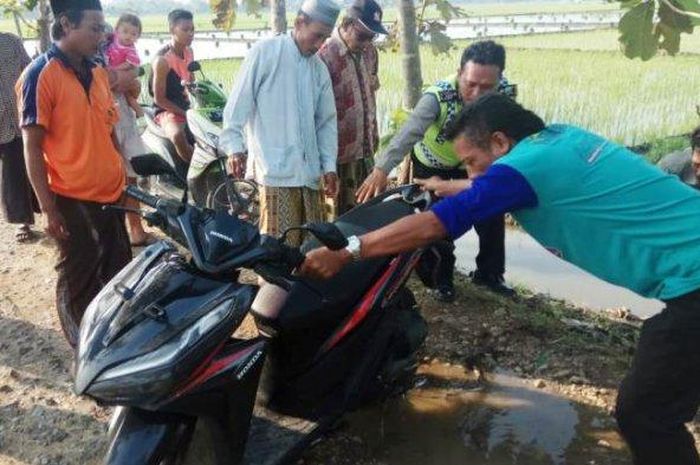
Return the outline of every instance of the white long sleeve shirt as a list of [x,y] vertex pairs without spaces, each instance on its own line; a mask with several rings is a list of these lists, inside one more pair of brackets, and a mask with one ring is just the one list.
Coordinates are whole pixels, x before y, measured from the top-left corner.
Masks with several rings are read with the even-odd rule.
[[336,171],[338,140],[336,110],[331,80],[326,65],[316,56],[302,56],[291,35],[282,35],[258,42],[248,53],[224,110],[224,123],[219,146],[227,154],[241,153],[247,148],[255,180],[262,185],[278,187],[307,187],[319,190],[321,175]]

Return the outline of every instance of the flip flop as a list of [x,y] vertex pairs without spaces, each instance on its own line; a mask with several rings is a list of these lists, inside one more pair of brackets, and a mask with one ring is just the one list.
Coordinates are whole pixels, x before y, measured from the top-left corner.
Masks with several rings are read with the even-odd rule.
[[16,230],[15,237],[16,242],[21,244],[31,242],[37,235],[31,230],[29,225],[22,225]]

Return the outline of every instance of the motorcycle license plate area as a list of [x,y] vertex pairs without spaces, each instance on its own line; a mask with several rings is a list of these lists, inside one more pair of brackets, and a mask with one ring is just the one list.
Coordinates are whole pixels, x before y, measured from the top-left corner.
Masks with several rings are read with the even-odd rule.
[[146,249],[109,282],[88,307],[81,327],[75,388],[77,393],[86,393],[106,403],[150,403],[172,391],[173,384],[179,381],[190,372],[241,323],[255,292],[251,286],[205,278],[192,269],[170,244],[162,241]]

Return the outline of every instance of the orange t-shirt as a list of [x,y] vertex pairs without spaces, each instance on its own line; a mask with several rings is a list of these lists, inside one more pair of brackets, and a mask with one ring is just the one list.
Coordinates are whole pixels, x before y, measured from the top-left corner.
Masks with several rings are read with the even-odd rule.
[[48,52],[35,59],[25,70],[16,85],[21,127],[37,125],[44,127],[43,151],[47,169],[49,187],[53,192],[66,197],[101,203],[115,202],[122,194],[125,183],[125,168],[111,138],[112,130],[119,117],[117,108],[109,86],[108,75],[105,69],[96,65],[91,65],[91,72],[85,80],[81,80],[59,48],[54,43]]

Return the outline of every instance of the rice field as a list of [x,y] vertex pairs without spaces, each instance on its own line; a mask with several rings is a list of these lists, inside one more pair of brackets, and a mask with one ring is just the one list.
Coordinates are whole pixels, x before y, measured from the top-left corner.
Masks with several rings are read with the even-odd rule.
[[[600,29],[592,31],[574,32],[559,34],[535,34],[504,38],[499,41],[510,48],[537,49],[558,49],[592,51],[620,51],[618,40],[619,32],[615,29]],[[700,54],[700,34],[681,34],[681,54]]]
[[[699,121],[695,108],[700,102],[700,75],[697,71],[698,56],[680,55],[676,57],[658,57],[648,62],[627,59],[618,52],[604,51],[582,51],[550,48],[546,49],[526,49],[514,47],[505,39],[508,49],[507,77],[519,87],[519,101],[542,116],[548,122],[561,122],[579,125],[628,145],[637,145],[657,139],[689,132]],[[400,55],[382,51],[380,55],[380,76],[381,88],[378,94],[378,112],[382,130],[386,130],[390,113],[401,105],[402,78]],[[455,50],[450,57],[435,56],[425,47],[422,51],[423,80],[427,84],[455,72],[459,64],[460,50]],[[204,69],[208,76],[228,88],[232,86],[241,60],[213,60],[204,63]],[[539,37],[544,42],[556,42],[566,35],[558,34]]]
[[[482,16],[505,15],[536,13],[565,13],[611,11],[619,10],[619,5],[616,1],[612,3],[602,0],[597,1],[569,2],[529,2],[525,1],[514,3],[469,3],[460,5],[469,16]],[[257,17],[241,12],[236,20],[235,29],[255,29],[268,27],[269,19],[267,11],[263,11],[261,15]],[[160,15],[150,14],[141,16],[144,33],[160,33],[167,32],[166,14]],[[195,14],[195,27],[199,30],[213,30],[211,14]],[[0,17],[0,32],[16,32],[13,19],[7,17]],[[396,17],[396,9],[392,7],[385,8],[384,21],[394,21]],[[434,7],[429,7],[426,12],[427,17],[438,17],[437,12]],[[23,33],[25,37],[35,37],[33,32],[24,26]],[[288,23],[290,24],[296,14],[293,10],[288,15]],[[107,16],[107,20],[110,24],[114,24],[117,18],[113,16]],[[338,3],[347,3],[343,0]]]

